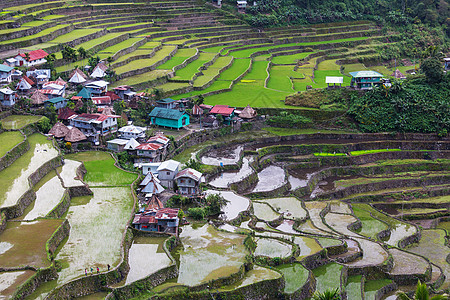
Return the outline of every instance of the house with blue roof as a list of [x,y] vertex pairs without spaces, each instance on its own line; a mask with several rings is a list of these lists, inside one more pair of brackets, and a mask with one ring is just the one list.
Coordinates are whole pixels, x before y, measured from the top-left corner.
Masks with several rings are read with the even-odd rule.
[[184,127],[190,124],[190,119],[189,115],[185,112],[181,112],[177,110],[158,107],[155,107],[149,115],[150,119],[150,125],[156,125],[166,127],[179,129]]
[[374,86],[378,86],[382,84],[381,78],[382,80],[383,76],[383,75],[377,72],[368,70],[364,70],[366,71],[361,71],[351,72],[349,73],[352,77],[350,86],[355,88],[358,89],[372,89]]
[[0,64],[0,83],[10,83],[12,80],[12,71],[15,69],[12,67],[10,67],[6,65]]
[[58,109],[66,107],[68,100],[62,97],[58,97],[54,98],[44,101],[44,106],[46,107],[50,107],[48,106],[53,105],[55,109],[59,110]]

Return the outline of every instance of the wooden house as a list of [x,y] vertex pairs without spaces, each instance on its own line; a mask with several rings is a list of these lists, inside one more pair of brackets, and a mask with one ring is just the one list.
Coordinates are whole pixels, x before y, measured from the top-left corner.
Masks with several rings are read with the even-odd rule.
[[189,196],[198,194],[200,190],[199,186],[203,179],[203,174],[191,168],[187,168],[177,173],[174,179],[176,181],[178,188],[178,192],[183,195],[189,195]]
[[96,113],[92,114],[84,113],[70,119],[70,125],[78,128],[87,136],[89,140],[95,143],[99,143],[99,137],[107,135],[116,131],[117,129],[117,120],[121,116],[113,115],[105,115]]
[[190,121],[188,113],[177,111],[179,110],[156,107],[149,113],[151,125],[155,125],[179,129],[189,125],[189,121]]
[[171,188],[173,187],[173,181],[177,173],[179,172],[180,162],[173,160],[169,160],[161,163],[157,170],[159,179],[164,186]]
[[10,107],[14,105],[16,100],[16,92],[7,87],[0,89],[0,100],[2,105]]
[[71,74],[69,77],[71,78],[68,81],[69,83],[76,84],[76,85],[81,84],[87,81],[88,78],[87,77],[79,68],[76,68]]
[[80,142],[87,140],[87,139],[86,135],[77,128],[76,127],[72,127],[68,132],[65,137],[64,140],[67,142],[75,143]]
[[43,94],[38,90],[35,90],[31,96],[30,97],[32,105],[36,106],[40,106],[43,105],[46,100],[48,100],[48,97]]
[[90,76],[91,78],[95,78],[99,79],[104,77],[106,76],[106,72],[108,69],[108,67],[103,62],[99,62],[94,68],[93,71]]
[[146,231],[151,231],[162,232],[177,235],[178,233],[179,220],[178,215],[178,209],[166,208],[156,210],[152,210],[142,213],[136,214],[133,220],[132,225],[135,229]]
[[251,107],[248,104],[241,112],[239,115],[240,118],[245,119],[249,119],[247,120],[253,119],[257,116],[257,112]]
[[109,83],[105,81],[101,80],[97,81],[91,82],[85,85],[85,88],[90,92],[92,96],[98,96],[102,95],[107,92],[107,88]]
[[68,134],[69,130],[69,128],[62,123],[61,122],[57,122],[51,129],[48,133],[48,134],[53,136],[56,138],[63,138]]
[[352,77],[350,86],[357,89],[371,89],[375,86],[378,86],[382,84],[381,80],[383,77],[383,75],[377,72],[368,70],[369,71],[361,71],[351,72],[349,73]]

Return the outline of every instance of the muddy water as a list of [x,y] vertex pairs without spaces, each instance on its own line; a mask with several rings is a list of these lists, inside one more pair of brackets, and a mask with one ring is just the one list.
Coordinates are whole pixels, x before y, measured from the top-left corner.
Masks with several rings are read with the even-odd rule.
[[18,199],[30,188],[28,180],[29,176],[45,163],[58,155],[58,151],[53,147],[52,143],[43,136],[39,134],[34,134],[29,137],[30,149],[10,166],[0,172],[0,177],[2,177],[2,183],[6,185],[3,186],[3,190],[0,190],[0,207],[4,207],[11,206],[17,203]]
[[391,234],[389,239],[385,243],[392,246],[397,246],[398,242],[404,238],[413,234],[417,231],[415,227],[411,225],[404,223],[400,223],[396,224],[391,224]]
[[10,299],[13,294],[20,285],[21,285],[32,276],[36,273],[34,271],[26,270],[28,271],[0,272],[0,299]]
[[346,264],[351,267],[372,266],[381,265],[388,257],[388,253],[377,243],[365,239],[359,238],[354,238],[359,244],[363,252],[362,258],[357,260],[353,262]]
[[81,162],[76,161],[68,159],[65,159],[65,163],[62,167],[62,169],[60,173],[60,175],[63,181],[65,187],[70,187],[83,185],[83,184],[77,177],[76,171],[81,164]]
[[348,204],[344,202],[338,201],[334,201],[330,203],[330,206],[331,212],[335,213],[348,214],[352,214],[352,212]]
[[163,249],[163,244],[166,238],[160,238],[138,237],[134,241],[129,251],[129,263],[130,269],[125,281],[125,285],[127,285],[138,280],[142,279],[159,270],[171,264],[171,261]]
[[316,291],[323,292],[327,290],[333,290],[340,287],[340,280],[339,280],[342,268],[342,266],[335,263],[331,263],[326,265],[319,267],[313,270],[313,272],[316,278]]
[[265,203],[253,202],[253,208],[255,217],[256,217],[261,220],[270,221],[277,219],[279,216],[279,214],[273,210],[270,206]]
[[281,277],[281,274],[277,272],[263,267],[257,266],[255,265],[253,269],[245,273],[243,279],[234,284],[222,287],[220,290],[232,290],[252,284],[265,280],[275,279]]
[[260,199],[259,201],[267,203],[273,207],[278,213],[283,213],[285,218],[294,219],[302,219],[307,216],[306,212],[301,205],[301,201],[293,197],[287,197],[285,198]]
[[211,186],[219,188],[226,188],[231,184],[240,181],[245,178],[252,174],[254,172],[252,168],[250,167],[250,163],[255,159],[252,157],[248,158],[246,157],[244,158],[243,159],[243,164],[241,168],[238,172],[226,172],[222,173],[219,177],[217,177],[209,183]]
[[292,246],[288,244],[274,239],[261,238],[256,241],[257,242],[257,246],[254,253],[255,256],[265,256],[273,258],[274,257],[280,257],[282,258],[287,257],[291,254],[292,250]]
[[34,201],[34,205],[30,212],[29,212],[24,216],[24,220],[33,220],[37,218],[46,216],[49,212],[55,208],[57,204],[61,201],[64,194],[65,190],[61,183],[61,181],[56,175],[40,187],[36,192],[36,200]]
[[312,192],[310,197],[313,198],[321,194],[332,191],[335,189],[335,181],[339,179],[339,177],[333,176],[332,177],[328,177],[319,182]]
[[294,243],[298,245],[300,249],[300,256],[299,258],[314,254],[315,253],[319,252],[323,248],[313,239],[308,237],[300,236],[295,236],[294,241]]
[[314,173],[321,169],[317,168],[296,168],[294,169],[289,169],[289,175],[288,179],[291,185],[291,190],[294,190],[301,187],[305,187],[310,179]]
[[331,213],[329,213],[325,215],[325,222],[338,233],[341,234],[348,236],[358,236],[358,235],[348,229],[348,226],[353,223],[357,221],[357,219],[350,215]]
[[308,219],[309,220],[307,220],[298,226],[298,230],[305,233],[315,234],[324,235],[328,235],[331,233],[323,231],[319,229]]
[[326,208],[327,204],[323,202],[311,201],[309,202],[305,202],[306,209],[308,210],[310,218],[315,227],[330,234],[336,234],[322,222],[322,218],[320,217],[320,213],[322,210]]
[[276,227],[276,229],[282,232],[288,233],[291,234],[298,234],[299,232],[293,229],[294,221],[292,220],[284,220],[280,225]]
[[211,225],[205,224],[204,226],[194,229],[194,226],[184,226],[180,237],[184,248],[179,253],[179,272],[178,283],[192,286],[215,279],[228,276],[237,272],[243,264],[248,253],[243,243],[245,236],[215,230]]
[[404,274],[425,274],[430,264],[423,258],[417,255],[414,255],[398,249],[393,248],[389,249],[389,253],[393,256],[394,262],[393,268],[389,273],[399,275]]
[[219,194],[223,197],[228,201],[225,207],[222,208],[223,213],[222,217],[226,220],[232,220],[239,216],[239,212],[246,211],[250,204],[250,200],[247,198],[238,195],[233,192],[229,191],[219,191],[209,190],[205,192],[208,194]]
[[258,173],[258,182],[256,186],[252,192],[265,192],[274,190],[282,186],[286,183],[285,173],[283,169],[279,167],[275,166],[269,166],[264,169]]
[[215,150],[214,150],[207,154],[212,156],[203,156],[201,159],[202,163],[208,165],[213,165],[217,166],[224,165],[230,165],[235,164],[239,161],[241,152],[242,152],[243,148],[243,146],[238,146],[237,148],[231,149],[227,148]]
[[93,267],[94,269],[98,266],[103,273],[107,268],[107,263],[113,268],[119,263],[122,255],[121,243],[123,234],[132,211],[133,205],[133,199],[129,187],[122,187],[118,188],[90,188],[93,192],[93,196],[73,198],[67,214],[67,218],[71,226],[70,236],[68,240],[57,255],[56,259],[61,260],[64,267],[59,274],[58,285],[63,284],[72,279],[84,276],[84,272],[85,268]]

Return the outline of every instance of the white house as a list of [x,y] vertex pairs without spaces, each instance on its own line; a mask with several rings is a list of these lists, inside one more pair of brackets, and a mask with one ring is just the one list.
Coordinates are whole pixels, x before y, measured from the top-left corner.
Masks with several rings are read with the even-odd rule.
[[93,71],[90,76],[90,77],[95,78],[101,78],[105,77],[106,73],[106,71],[108,68],[103,62],[99,62],[95,67],[93,70]]
[[120,152],[124,150],[126,143],[127,145],[128,140],[120,139],[112,139],[114,140],[107,141],[107,148],[111,150],[116,152]]
[[101,80],[97,81],[91,82],[85,85],[85,88],[93,95],[102,95],[102,94],[107,92],[107,88],[109,83],[105,81]]
[[165,161],[158,167],[157,171],[158,173],[158,177],[162,184],[170,188],[174,187],[173,186],[173,181],[177,173],[179,172],[180,162],[179,162],[172,160],[167,160],[169,161]]
[[26,76],[23,76],[19,82],[18,83],[16,87],[16,89],[21,91],[23,91],[21,92],[30,90],[35,83],[30,79]]
[[117,131],[117,120],[121,116],[113,115],[105,115],[96,113],[92,114],[84,113],[82,114],[70,119],[70,125],[71,125],[77,128],[83,133],[85,134],[87,138],[95,143],[99,143],[99,137]]
[[12,80],[12,72],[14,68],[6,65],[0,64],[0,82],[3,83],[10,83]]
[[128,126],[121,127],[118,131],[121,139],[128,139],[135,138],[133,139],[145,138],[145,134],[146,128],[144,127],[140,127],[132,125],[128,125]]
[[35,50],[27,53],[29,57],[27,60],[27,55],[24,53],[20,53],[14,57],[15,62],[14,66],[23,66],[27,67],[34,66],[46,63],[47,62],[46,58],[48,55],[48,53],[41,49],[37,50]]
[[49,99],[59,97],[65,97],[66,86],[66,82],[62,81],[64,80],[59,80],[47,82],[42,85],[42,89],[38,90],[43,94],[46,95]]
[[1,104],[4,106],[13,106],[15,103],[15,96],[16,96],[15,92],[10,89],[7,87],[5,88],[0,89],[0,96]]
[[143,175],[147,175],[150,172],[155,175],[159,174],[157,170],[161,164],[161,162],[155,162],[153,163],[145,163],[141,164],[142,168],[142,173]]
[[38,69],[34,70],[25,72],[27,77],[32,77],[36,78],[37,82],[38,85],[41,86],[49,81],[51,77],[51,70],[49,69]]

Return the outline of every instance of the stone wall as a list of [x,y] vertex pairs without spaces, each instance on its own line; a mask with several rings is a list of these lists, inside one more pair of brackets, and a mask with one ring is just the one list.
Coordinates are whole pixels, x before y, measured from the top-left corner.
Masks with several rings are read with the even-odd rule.
[[70,232],[70,225],[68,220],[64,220],[63,222],[52,235],[48,241],[47,240],[46,246],[47,254],[50,261],[53,261],[55,252],[62,242],[69,236]]
[[26,136],[25,136],[23,141],[18,144],[4,155],[4,156],[0,158],[0,171],[11,165],[12,163],[24,154],[30,149],[30,146]]
[[33,293],[42,283],[50,281],[56,279],[58,276],[57,270],[54,263],[48,268],[38,269],[35,274],[19,287],[17,289],[11,297],[11,299],[16,300],[22,300],[27,296]]

